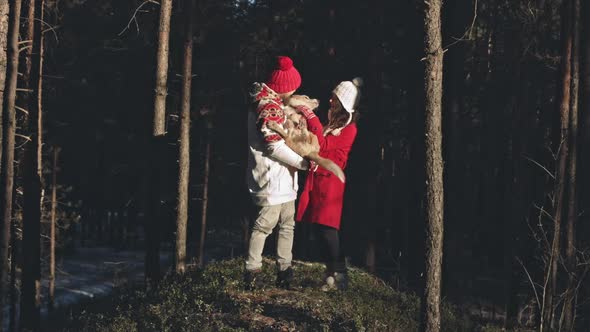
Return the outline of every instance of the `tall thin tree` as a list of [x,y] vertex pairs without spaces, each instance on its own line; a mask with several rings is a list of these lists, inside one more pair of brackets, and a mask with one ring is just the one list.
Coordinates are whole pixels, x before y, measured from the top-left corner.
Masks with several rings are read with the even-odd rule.
[[190,130],[191,122],[190,118],[192,75],[193,41],[193,19],[195,0],[186,0],[185,36],[183,64],[183,79],[181,97],[181,118],[179,144],[179,172],[178,187],[176,245],[175,271],[183,274],[185,270],[186,258],[187,223],[188,217],[190,158]]
[[[20,51],[19,72],[21,74],[19,82],[20,93],[17,96],[16,104],[23,110],[28,109],[32,92],[30,88],[31,80],[32,59],[35,13],[35,0],[27,0],[23,3],[26,9],[26,20],[21,33],[23,41],[21,42],[23,46]],[[19,277],[16,272],[22,267],[22,233],[23,227],[21,218],[14,218],[11,229],[11,246],[12,250],[11,271],[11,293],[10,316],[11,330],[17,330],[20,310],[17,309],[20,302]],[[20,128],[20,133],[24,137],[30,137],[29,119],[28,111],[16,112],[16,122],[17,128]],[[25,165],[25,152],[26,148],[20,148],[15,151],[16,165]],[[16,167],[14,176],[16,189],[22,183],[24,167]],[[22,205],[22,196],[18,195],[14,197],[16,204]],[[25,138],[24,144],[29,143]],[[21,236],[17,233],[20,228]]]
[[199,243],[198,252],[198,266],[203,268],[204,262],[204,246],[206,235],[207,216],[208,204],[209,196],[208,198],[209,180],[210,173],[211,151],[211,133],[213,125],[211,117],[206,116],[204,120],[206,121],[206,131],[205,138],[206,142],[205,153],[205,159],[203,179],[202,204],[201,224],[200,231]]
[[566,171],[568,150],[569,146],[568,141],[569,137],[568,133],[570,112],[571,82],[571,61],[573,40],[571,22],[571,0],[564,0],[562,11],[562,47],[560,94],[559,110],[560,120],[560,132],[557,138],[557,144],[559,153],[556,167],[554,197],[553,216],[554,228],[549,260],[545,277],[541,318],[540,327],[540,331],[547,331],[553,329],[554,305],[554,300],[557,284],[557,280],[559,257],[561,249],[561,228],[565,199],[564,199],[566,183]]
[[43,31],[42,27],[44,16],[44,0],[34,0],[35,9],[34,30],[32,45],[30,88],[33,92],[29,99],[29,128],[30,140],[25,149],[24,181],[23,185],[24,197],[23,222],[23,268],[21,292],[21,326],[26,329],[39,330],[40,326],[41,284],[40,254],[41,250],[40,239],[42,187],[41,153],[42,149],[42,87],[43,65]]
[[580,70],[580,11],[581,7],[580,0],[573,0],[573,36],[572,57],[571,61],[572,71],[571,92],[569,126],[569,146],[567,184],[568,188],[568,195],[567,216],[565,238],[565,260],[566,270],[568,278],[563,309],[562,321],[560,324],[562,331],[573,331],[575,322],[577,281],[576,240],[576,226],[578,218],[578,199],[577,176],[578,153],[577,149],[578,135],[579,94]]
[[59,147],[55,146],[54,145],[53,150],[52,179],[51,206],[50,217],[50,233],[49,237],[50,245],[49,256],[50,254],[49,267],[49,308],[53,311],[55,300],[55,269],[56,257],[55,246],[56,242],[57,202],[57,177],[58,165]]
[[[3,113],[2,122],[3,130],[2,149],[0,177],[0,213],[2,213],[0,221],[0,308],[4,308],[5,299],[7,298],[6,293],[7,278],[9,268],[8,263],[8,255],[10,239],[10,228],[12,217],[12,204],[14,177],[14,154],[16,125],[15,114],[15,106],[17,83],[19,46],[18,48],[21,5],[21,0],[11,0],[10,5],[12,10],[9,19],[7,56],[8,60],[6,74],[7,79],[3,104]],[[0,315],[0,326],[3,326],[3,315]]]
[[443,174],[442,149],[442,93],[443,71],[443,55],[441,29],[441,20],[442,0],[432,0],[425,3],[424,22],[425,37],[424,41],[425,57],[425,70],[424,74],[425,86],[425,127],[426,177],[426,215],[427,219],[426,256],[426,277],[421,314],[421,330],[429,332],[441,330],[441,316],[440,312],[443,247]]
[[165,134],[166,99],[167,95],[168,64],[169,58],[169,44],[170,24],[172,8],[172,0],[162,0],[160,3],[160,10],[156,74],[152,139],[154,146],[154,150],[149,152],[152,159],[151,166],[154,178],[149,179],[153,186],[150,191],[150,211],[147,222],[147,245],[145,267],[145,277],[149,284],[160,279],[160,259],[159,255],[160,247],[160,239],[158,233],[158,228],[160,207],[159,190],[160,175],[158,171],[158,166],[160,163],[160,157],[161,148]]
[[0,159],[1,161],[2,147],[2,128],[3,106],[2,101],[4,97],[4,90],[6,83],[7,65],[8,59],[6,50],[8,37],[9,15],[9,0],[0,0]]

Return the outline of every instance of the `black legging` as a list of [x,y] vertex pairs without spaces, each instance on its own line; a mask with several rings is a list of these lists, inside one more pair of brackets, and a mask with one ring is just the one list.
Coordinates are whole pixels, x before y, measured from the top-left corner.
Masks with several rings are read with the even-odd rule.
[[346,271],[345,260],[342,252],[340,246],[339,231],[332,227],[314,223],[313,228],[316,237],[319,241],[319,246],[321,258],[325,263],[327,268],[327,272],[330,274],[336,272],[342,273]]

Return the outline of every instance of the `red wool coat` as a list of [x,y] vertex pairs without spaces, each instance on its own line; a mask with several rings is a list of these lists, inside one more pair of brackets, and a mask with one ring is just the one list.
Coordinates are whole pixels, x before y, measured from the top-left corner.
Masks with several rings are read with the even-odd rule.
[[[316,223],[339,229],[340,229],[345,185],[334,174],[319,166],[315,172],[309,170],[303,192],[300,197],[297,213],[296,220]],[[318,118],[314,117],[308,121],[308,129],[317,136],[320,146],[320,156],[330,159],[343,169],[345,168],[351,148],[357,134],[357,126],[353,123],[343,128],[339,136],[335,136],[331,134],[323,137],[323,127]]]

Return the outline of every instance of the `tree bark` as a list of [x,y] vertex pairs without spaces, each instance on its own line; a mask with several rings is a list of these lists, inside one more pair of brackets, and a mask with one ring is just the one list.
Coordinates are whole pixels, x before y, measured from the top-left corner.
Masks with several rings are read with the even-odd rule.
[[577,150],[578,126],[578,115],[579,85],[580,77],[579,66],[580,44],[580,0],[573,0],[573,39],[571,67],[572,72],[571,91],[569,126],[569,135],[568,178],[568,198],[565,246],[565,262],[568,279],[563,310],[563,321],[561,331],[574,331],[575,324],[577,281],[576,240],[576,227],[578,216],[577,168],[578,158]]
[[564,207],[564,201],[567,159],[568,151],[568,134],[570,110],[571,82],[571,62],[573,38],[572,39],[571,16],[571,0],[564,0],[564,5],[562,15],[562,44],[561,75],[561,99],[559,105],[560,122],[561,128],[558,143],[559,153],[556,167],[554,197],[554,213],[553,217],[554,225],[553,237],[547,270],[545,277],[542,311],[541,315],[540,332],[547,331],[553,329],[554,306],[554,299],[557,282],[557,277],[560,249],[561,226]]
[[7,61],[8,63],[7,50],[8,31],[9,21],[9,0],[0,0],[0,91],[0,159],[1,162],[3,132],[2,128],[3,108],[4,90],[6,85],[7,69]]
[[59,148],[54,145],[53,152],[52,179],[51,205],[50,226],[50,249],[49,256],[50,254],[49,267],[49,307],[52,311],[54,309],[55,291],[55,252],[56,230],[57,187],[57,178],[58,162]]
[[156,76],[156,83],[154,105],[153,136],[161,136],[165,134],[166,99],[167,95],[168,62],[169,58],[169,45],[170,23],[172,7],[172,0],[162,0],[160,4],[160,13],[158,39],[157,61]]
[[[0,210],[2,214],[0,229],[0,308],[4,308],[6,293],[7,276],[9,268],[8,263],[8,248],[10,241],[10,228],[12,217],[12,204],[14,177],[14,158],[15,136],[16,127],[15,124],[15,104],[17,83],[18,65],[18,50],[20,17],[21,7],[21,0],[13,0],[10,2],[12,10],[11,14],[9,18],[7,56],[8,60],[6,74],[7,80],[5,88],[6,94],[3,101],[3,109],[4,113],[3,120],[2,158],[0,176]],[[0,326],[3,326],[3,315],[0,315]]]
[[190,131],[191,121],[190,117],[191,99],[192,73],[193,41],[193,13],[195,0],[186,0],[186,19],[183,66],[183,78],[181,102],[181,116],[179,146],[179,169],[177,210],[176,251],[175,267],[176,273],[185,273],[186,257],[187,225],[188,214],[190,160]]
[[158,233],[159,226],[160,206],[159,190],[161,178],[159,170],[160,158],[163,151],[164,143],[167,87],[169,51],[169,43],[170,23],[172,7],[172,0],[162,0],[160,3],[160,11],[156,73],[154,104],[153,129],[152,134],[153,151],[148,152],[151,157],[152,178],[146,179],[151,182],[150,204],[151,208],[149,213],[146,227],[147,233],[145,272],[146,283],[149,285],[153,282],[157,282],[160,277],[160,259],[159,255],[160,239]]
[[441,17],[442,1],[438,0],[432,0],[425,4],[425,16],[424,20],[425,40],[424,46],[426,55],[425,60],[425,137],[426,159],[426,205],[427,227],[426,250],[426,280],[421,313],[421,330],[426,331],[440,331],[441,325],[440,301],[443,248],[443,173],[442,150],[442,116],[441,107],[442,103],[443,57],[441,29]]
[[18,314],[19,312],[18,307],[20,299],[20,292],[19,277],[17,272],[21,265],[18,261],[20,258],[18,244],[20,241],[17,227],[21,225],[15,218],[11,224],[11,255],[10,282],[10,293],[9,322],[9,331],[19,331],[18,326],[19,319]]
[[198,251],[198,265],[201,269],[204,265],[204,244],[206,236],[207,213],[208,205],[208,190],[210,170],[211,148],[211,140],[212,120],[208,118],[204,120],[207,122],[207,127],[205,156],[205,160],[203,180],[202,207],[201,224],[200,233],[200,237]]
[[27,144],[25,150],[24,181],[23,185],[24,193],[23,224],[23,268],[21,292],[21,328],[35,330],[40,330],[41,281],[40,256],[41,249],[40,240],[42,185],[41,162],[42,136],[42,97],[43,53],[43,35],[42,24],[44,17],[44,0],[35,0],[35,9],[34,30],[32,47],[30,87],[33,95],[29,99],[29,133],[31,141]]

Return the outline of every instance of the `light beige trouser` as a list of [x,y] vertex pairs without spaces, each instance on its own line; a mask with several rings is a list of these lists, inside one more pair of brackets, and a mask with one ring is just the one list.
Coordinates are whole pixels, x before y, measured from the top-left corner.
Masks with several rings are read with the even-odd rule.
[[295,223],[294,219],[295,209],[295,201],[291,201],[286,203],[270,206],[258,207],[258,212],[256,220],[252,230],[249,246],[248,257],[246,261],[246,270],[259,270],[262,266],[262,254],[266,238],[270,235],[278,222],[277,263],[281,272],[291,266],[292,256],[292,249]]

